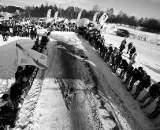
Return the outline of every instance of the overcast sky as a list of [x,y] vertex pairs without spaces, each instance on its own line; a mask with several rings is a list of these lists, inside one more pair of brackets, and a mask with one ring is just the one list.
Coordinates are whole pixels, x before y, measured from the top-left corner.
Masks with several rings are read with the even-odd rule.
[[[130,15],[134,15],[140,17],[147,17],[160,19],[160,0],[8,0],[8,1],[13,1],[15,1],[12,3],[14,3],[18,2],[19,4],[24,6],[25,5],[39,5],[43,3],[46,4],[47,2],[50,6],[51,3],[52,5],[55,4],[61,7],[66,7],[72,5],[72,6],[76,6],[87,9],[92,9],[94,5],[99,5],[100,9],[104,10],[108,8],[113,8],[115,9],[115,13],[121,10],[129,14]],[[7,1],[5,0],[2,1]]]

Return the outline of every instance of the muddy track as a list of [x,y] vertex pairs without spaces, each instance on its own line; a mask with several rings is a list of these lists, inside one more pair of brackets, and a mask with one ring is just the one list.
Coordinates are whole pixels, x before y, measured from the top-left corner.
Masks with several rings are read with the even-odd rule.
[[[78,119],[78,123],[81,122],[81,128],[88,130],[89,129],[94,130],[92,129],[99,130],[104,129],[103,125],[99,117],[100,116],[97,110],[97,102],[101,102],[96,98],[95,98],[98,93],[97,84],[98,86],[98,80],[88,62],[87,61],[88,57],[84,54],[83,50],[78,49],[73,46],[62,42],[58,42],[57,46],[58,45],[62,46],[59,48],[60,54],[61,59],[63,59],[62,62],[63,66],[64,76],[66,78],[57,79],[58,83],[59,82],[62,94],[67,108],[71,113],[71,117],[74,119],[72,125],[73,123],[73,129],[77,129],[77,124],[76,120]],[[111,126],[113,130],[119,130],[120,124],[116,122],[116,120],[112,113],[109,113],[109,115],[107,119],[110,119],[113,123],[114,121],[114,125],[110,126],[111,129]],[[71,93],[68,94],[68,90],[73,87],[74,91],[75,95],[74,94],[71,98],[67,98],[73,93],[69,94]],[[83,112],[86,116],[87,114],[89,115],[85,117],[89,119],[84,122],[81,118],[80,118],[83,114]],[[82,107],[86,106],[87,104],[88,110],[82,111],[78,109]],[[73,55],[76,55],[83,59],[79,60],[81,61],[77,61],[77,58]],[[81,70],[87,70],[83,73],[78,71],[80,71],[79,65],[81,64]],[[81,111],[81,114],[78,112]],[[101,100],[102,98],[98,99]],[[108,111],[107,109],[104,110]],[[76,62],[81,62],[79,63]]]

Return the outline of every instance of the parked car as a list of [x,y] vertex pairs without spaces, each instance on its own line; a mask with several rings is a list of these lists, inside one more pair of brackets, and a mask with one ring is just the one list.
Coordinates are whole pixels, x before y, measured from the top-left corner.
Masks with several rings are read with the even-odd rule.
[[130,34],[127,30],[123,29],[117,29],[116,34],[118,36],[125,37],[129,37]]

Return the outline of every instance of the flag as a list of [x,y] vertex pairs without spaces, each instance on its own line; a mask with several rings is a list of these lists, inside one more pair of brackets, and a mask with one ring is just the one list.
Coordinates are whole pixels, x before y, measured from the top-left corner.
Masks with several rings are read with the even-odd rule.
[[81,10],[78,15],[77,17],[77,21],[80,19],[82,14],[83,10]]
[[20,66],[27,65],[32,65],[37,67],[41,69],[46,69],[48,65],[47,64],[47,56],[36,51],[31,49],[26,49],[21,46],[22,45],[16,44],[17,54],[18,65]]
[[49,9],[47,13],[47,19],[51,18],[51,9]]
[[96,23],[97,16],[99,12],[96,12],[93,17],[93,23]]
[[104,14],[100,17],[99,22],[102,27],[103,25],[106,21],[108,18],[108,17],[107,13],[102,13]]
[[58,11],[56,11],[54,15],[54,19],[56,23],[57,21],[58,15]]
[[51,10],[50,8],[47,12],[46,21],[46,23],[50,23],[52,21],[51,14]]

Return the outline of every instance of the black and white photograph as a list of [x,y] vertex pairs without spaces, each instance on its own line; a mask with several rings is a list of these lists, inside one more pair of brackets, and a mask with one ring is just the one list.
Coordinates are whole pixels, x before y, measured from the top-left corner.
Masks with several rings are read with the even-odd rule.
[[0,0],[0,130],[160,130],[160,0]]

